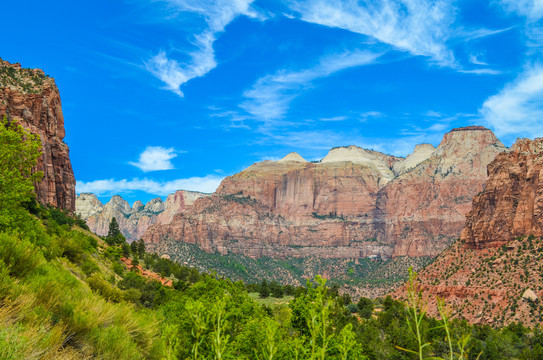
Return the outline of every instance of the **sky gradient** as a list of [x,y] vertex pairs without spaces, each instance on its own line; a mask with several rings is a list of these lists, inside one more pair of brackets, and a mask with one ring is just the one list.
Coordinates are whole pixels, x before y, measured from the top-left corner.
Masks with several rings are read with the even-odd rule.
[[543,0],[443,1],[412,0],[394,1],[276,0],[233,0],[229,1],[191,0],[61,1],[47,2],[30,0],[3,4],[3,16],[3,27],[10,30],[0,43],[0,57],[11,62],[20,62],[23,67],[39,67],[55,79],[62,97],[68,146],[77,182],[77,192],[95,192],[103,202],[118,193],[131,202],[149,199],[183,189],[212,192],[223,178],[259,161],[280,158],[294,150],[309,160],[322,159],[333,146],[355,145],[405,157],[418,143],[428,142],[437,145],[446,131],[458,126],[479,125],[490,127],[508,147],[519,137],[543,137]]

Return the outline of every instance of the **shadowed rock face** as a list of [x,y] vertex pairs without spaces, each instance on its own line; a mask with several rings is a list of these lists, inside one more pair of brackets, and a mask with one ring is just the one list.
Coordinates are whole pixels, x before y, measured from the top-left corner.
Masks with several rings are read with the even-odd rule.
[[416,148],[413,154],[404,159],[352,146],[335,148],[319,163],[307,162],[297,154],[291,154],[279,161],[267,161],[255,164],[239,173],[224,179],[214,195],[196,201],[191,209],[175,216],[170,224],[151,226],[143,237],[150,247],[168,253],[160,244],[165,239],[196,244],[206,251],[226,254],[230,252],[239,253],[253,257],[266,256],[278,258],[315,256],[331,258],[390,257],[401,256],[435,256],[460,235],[473,196],[482,190],[482,185],[486,178],[486,166],[500,152],[506,149],[490,130],[480,127],[453,129],[445,135],[437,150],[427,144]]
[[119,224],[119,228],[128,241],[139,240],[150,225],[157,224],[165,224],[169,223],[175,214],[183,211],[192,205],[196,199],[208,195],[201,193],[181,190],[168,196],[164,202],[159,198],[152,199],[145,205],[140,201],[136,201],[131,208],[129,203],[120,196],[113,196],[107,204],[103,205],[94,194],[88,193],[83,193],[78,196],[76,200],[76,213],[80,215],[87,223],[90,229],[97,234],[102,236],[107,235],[111,219],[115,217]]
[[7,115],[10,119],[15,120],[31,132],[40,136],[42,147],[42,155],[35,170],[43,172],[44,176],[41,182],[36,185],[37,199],[44,204],[49,204],[71,211],[75,210],[75,180],[71,165],[68,146],[63,142],[65,134],[63,117],[59,92],[52,78],[46,76],[41,69],[24,69],[18,64],[11,64],[0,59],[0,117]]

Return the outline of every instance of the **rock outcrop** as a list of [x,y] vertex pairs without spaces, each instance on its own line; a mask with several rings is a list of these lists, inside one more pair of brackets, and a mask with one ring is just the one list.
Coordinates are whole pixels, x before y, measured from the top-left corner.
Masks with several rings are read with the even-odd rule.
[[100,201],[94,194],[88,193],[83,193],[78,196],[76,200],[76,213],[80,215],[82,219],[86,220],[90,230],[99,235],[107,235],[109,228],[109,224],[112,218],[116,217],[121,231],[128,241],[139,240],[150,225],[157,224],[165,224],[169,223],[175,214],[183,211],[190,207],[196,199],[208,195],[203,193],[180,190],[175,193],[168,196],[164,202],[159,198],[152,199],[145,205],[140,201],[136,201],[131,208],[129,203],[120,196],[113,196],[108,203],[104,205]]
[[44,204],[49,204],[71,211],[75,210],[75,180],[69,157],[69,148],[63,141],[65,135],[64,122],[59,91],[53,79],[45,75],[41,69],[23,69],[19,63],[11,64],[0,59],[0,117],[6,116],[10,119],[15,120],[31,132],[40,136],[42,147],[42,155],[39,159],[36,171],[42,171],[44,175],[43,180],[36,185],[36,192],[38,200]]
[[499,246],[519,236],[524,236],[532,234],[539,237],[543,235],[543,138],[533,140],[520,139],[513,145],[510,152],[498,155],[488,168],[489,179],[485,184],[484,190],[473,200],[473,208],[467,217],[466,226],[462,233],[462,239],[475,248],[481,248],[491,246]]
[[[499,154],[488,166],[488,178],[481,193],[475,197],[459,241],[441,254],[419,274],[421,287],[429,301],[429,313],[436,314],[436,297],[444,299],[451,308],[453,316],[465,318],[471,322],[502,326],[515,321],[522,321],[525,325],[532,326],[542,322],[535,302],[543,295],[543,275],[540,270],[543,266],[543,221],[541,217],[543,206],[543,139],[519,139],[508,152]],[[395,292],[396,297],[405,297],[405,287]]]
[[257,163],[239,173],[224,179],[214,195],[195,202],[191,209],[176,215],[169,224],[151,226],[143,237],[149,248],[168,254],[168,246],[165,241],[180,241],[197,245],[208,252],[237,253],[253,257],[266,256],[276,258],[317,256],[327,258],[387,258],[401,256],[435,256],[460,235],[473,196],[482,190],[482,185],[486,178],[486,166],[500,152],[506,149],[490,130],[479,127],[455,129],[445,135],[437,150],[430,145],[419,146],[412,155],[404,159],[352,146],[335,148],[320,162],[308,162],[296,154],[290,154],[282,160]]

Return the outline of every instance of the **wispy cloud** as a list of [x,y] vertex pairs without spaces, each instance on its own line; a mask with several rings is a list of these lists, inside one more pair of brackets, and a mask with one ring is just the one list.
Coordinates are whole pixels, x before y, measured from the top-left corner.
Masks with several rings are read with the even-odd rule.
[[501,3],[507,11],[512,12],[518,13],[519,15],[527,17],[531,21],[537,21],[543,17],[543,0],[502,0],[498,2]]
[[149,146],[141,153],[137,162],[130,162],[128,163],[136,167],[145,172],[153,171],[174,169],[174,167],[170,160],[176,157],[179,152],[172,148],[166,148],[158,146]]
[[98,196],[110,196],[118,194],[124,194],[136,191],[142,191],[152,195],[165,196],[173,193],[178,190],[187,190],[211,193],[215,191],[223,178],[215,175],[210,175],[203,177],[194,177],[183,179],[179,179],[167,181],[159,181],[147,179],[135,179],[129,180],[125,179],[119,180],[112,179],[89,181],[91,182],[77,181],[76,188],[77,193],[88,192],[94,193]]
[[472,69],[468,70],[464,69],[458,70],[459,72],[464,73],[470,74],[487,75],[498,75],[504,73],[501,71],[488,68],[480,68],[478,69]]
[[455,18],[456,10],[450,1],[440,0],[435,1],[427,0],[387,0],[375,2],[361,2],[354,0],[288,0],[288,5],[303,21],[346,30],[372,37],[379,41],[393,46],[398,49],[417,55],[427,56],[437,63],[444,66],[452,66],[456,63],[453,53],[445,44],[452,35],[451,27]]
[[470,54],[469,58],[469,62],[476,65],[482,65],[487,66],[488,64],[480,59],[481,55],[482,54]]
[[217,66],[213,45],[219,34],[223,32],[226,26],[236,18],[242,15],[254,18],[260,15],[249,7],[254,0],[164,0],[178,11],[194,13],[203,17],[206,25],[202,31],[194,35],[193,40],[194,50],[186,54],[189,59],[185,62],[181,62],[168,56],[165,51],[161,51],[145,63],[146,69],[166,84],[165,89],[172,91],[180,96],[184,96],[180,87],[191,79],[203,76]]
[[343,121],[348,119],[348,116],[334,116],[332,117],[325,117],[318,119],[321,121],[328,122],[332,122]]
[[299,95],[302,90],[312,86],[312,82],[317,79],[328,76],[339,71],[358,66],[375,63],[380,55],[366,51],[352,51],[327,56],[321,59],[317,65],[310,68],[295,71],[281,70],[273,74],[262,77],[249,90],[245,91],[243,95],[246,100],[241,103],[240,107],[248,113],[255,119],[263,121],[269,124],[276,120],[282,119],[288,110],[291,101]]
[[528,68],[514,81],[508,84],[497,94],[488,98],[483,104],[480,112],[483,118],[491,128],[493,128],[498,136],[510,135],[531,136],[529,137],[543,136],[543,98],[543,64],[538,64]]

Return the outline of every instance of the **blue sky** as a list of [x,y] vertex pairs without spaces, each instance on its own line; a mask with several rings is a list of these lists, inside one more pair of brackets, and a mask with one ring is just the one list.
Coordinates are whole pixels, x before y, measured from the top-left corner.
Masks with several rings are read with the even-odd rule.
[[518,137],[543,137],[543,0],[442,1],[414,0],[355,1],[317,0],[220,0],[32,1],[7,1],[2,7],[5,34],[0,44],[0,57],[11,62],[19,62],[25,67],[39,67],[56,79],[62,98],[68,144],[79,191],[95,191],[104,202],[113,194],[120,194],[131,202],[164,196],[178,189],[212,192],[222,179],[258,161],[280,158],[293,150],[310,160],[321,159],[332,146],[355,145],[405,157],[418,143],[429,142],[437,146],[443,134],[454,127],[478,124],[491,128],[508,147]]

